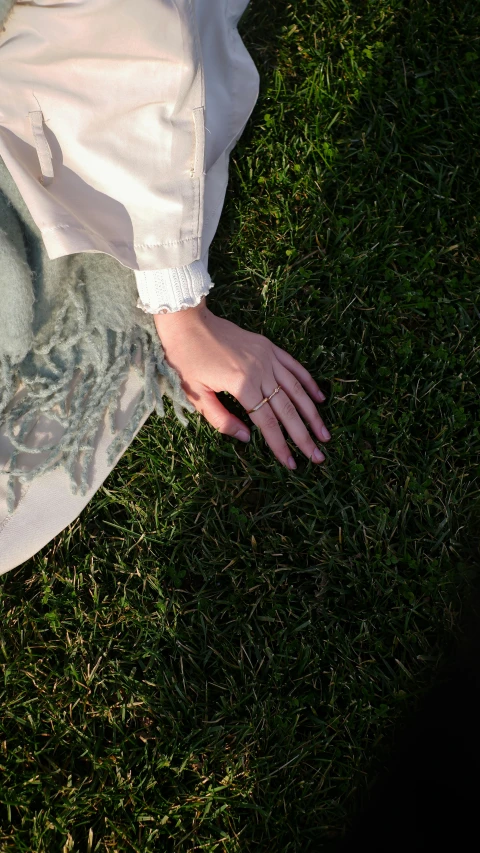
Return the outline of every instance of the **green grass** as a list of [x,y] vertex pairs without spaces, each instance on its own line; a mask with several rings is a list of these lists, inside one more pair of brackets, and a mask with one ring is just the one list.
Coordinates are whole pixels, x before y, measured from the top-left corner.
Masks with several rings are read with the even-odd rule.
[[163,422],[153,416],[79,519],[30,561],[1,580],[0,851],[7,853],[196,851],[289,853],[319,850],[341,834],[392,745],[395,728],[435,676],[458,634],[461,609],[476,575],[479,507],[479,253],[480,7],[472,0],[291,0],[262,0],[247,11],[240,28],[262,77],[261,97],[234,155],[228,197],[211,256],[213,310],[272,338],[308,366],[329,396],[322,410],[333,437],[321,469],[303,461],[292,475],[276,463],[257,431],[247,448],[217,434],[195,415],[184,431],[171,413]]

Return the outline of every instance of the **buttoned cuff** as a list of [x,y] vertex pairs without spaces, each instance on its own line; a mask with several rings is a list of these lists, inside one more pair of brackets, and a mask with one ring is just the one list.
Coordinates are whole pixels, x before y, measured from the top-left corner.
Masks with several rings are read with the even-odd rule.
[[180,267],[157,270],[148,270],[140,271],[134,270],[139,297],[137,307],[147,313],[154,314],[162,314],[178,311],[197,306],[214,285],[204,264],[200,261],[196,261],[191,264]]

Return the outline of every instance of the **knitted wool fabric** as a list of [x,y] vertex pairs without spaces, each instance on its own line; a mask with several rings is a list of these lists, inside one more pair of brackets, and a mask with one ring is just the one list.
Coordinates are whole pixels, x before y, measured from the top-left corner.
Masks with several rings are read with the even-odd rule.
[[[43,473],[62,467],[69,473],[72,491],[86,494],[90,467],[95,448],[95,436],[107,413],[110,419],[111,430],[115,433],[115,415],[124,382],[132,367],[141,374],[143,391],[133,416],[124,430],[117,434],[109,449],[109,462],[131,441],[144,415],[153,408],[160,416],[164,416],[163,395],[171,398],[177,416],[183,425],[189,424],[183,410],[196,411],[183,392],[178,374],[166,363],[153,318],[136,307],[138,295],[133,270],[125,267],[114,258],[102,253],[78,253],[53,260],[49,259],[40,233],[4,163],[0,157],[0,429],[10,440],[13,450],[6,471],[9,475],[8,510],[13,513],[15,506],[16,483],[24,483]],[[64,434],[57,442],[32,449],[27,438],[42,415],[59,422]]]

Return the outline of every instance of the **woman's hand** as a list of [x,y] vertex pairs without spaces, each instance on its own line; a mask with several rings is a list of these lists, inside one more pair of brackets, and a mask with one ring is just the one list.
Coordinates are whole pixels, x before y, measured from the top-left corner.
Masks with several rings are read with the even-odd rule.
[[280,426],[280,422],[300,450],[314,462],[322,462],[325,458],[310,435],[305,422],[320,442],[327,442],[330,436],[316,408],[316,403],[323,402],[325,397],[307,370],[291,356],[262,335],[249,332],[229,321],[216,316],[207,308],[205,298],[197,307],[154,317],[167,361],[179,373],[186,396],[211,425],[222,433],[247,441],[251,438],[247,425],[228,411],[217,398],[216,393],[226,391],[233,395],[247,411],[251,409],[281,384],[281,389],[271,400],[249,416],[252,422],[257,425],[278,460],[290,469],[297,468]]

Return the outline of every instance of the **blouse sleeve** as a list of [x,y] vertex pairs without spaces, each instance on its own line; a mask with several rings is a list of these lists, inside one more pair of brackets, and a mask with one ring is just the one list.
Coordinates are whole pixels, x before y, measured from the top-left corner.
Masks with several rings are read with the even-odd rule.
[[0,34],[0,153],[40,231],[50,259],[78,252],[106,252],[134,271],[139,295],[139,307],[150,313],[177,311],[197,304],[213,285],[208,272],[208,251],[221,215],[228,179],[229,155],[242,132],[258,96],[258,73],[238,34],[237,23],[249,0],[216,0],[213,12],[211,0],[78,0],[20,0],[13,7]]
[[135,276],[139,297],[137,306],[146,313],[157,314],[173,312],[197,306],[214,285],[204,264],[200,261],[196,261],[189,265],[175,268],[150,271],[135,271]]

